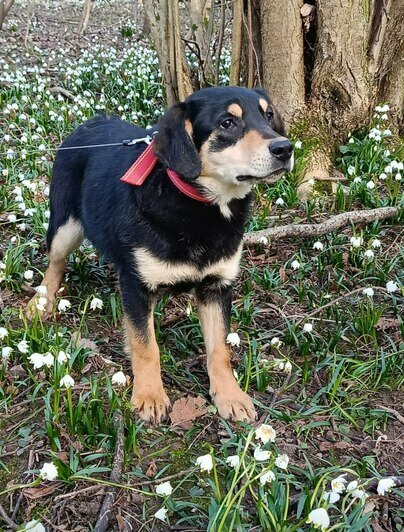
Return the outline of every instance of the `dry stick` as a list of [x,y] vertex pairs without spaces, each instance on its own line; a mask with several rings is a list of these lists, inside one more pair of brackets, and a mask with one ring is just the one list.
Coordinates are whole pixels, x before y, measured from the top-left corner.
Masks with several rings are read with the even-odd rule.
[[[122,414],[120,411],[116,411],[113,416],[113,420],[117,433],[116,439],[115,454],[110,479],[112,482],[117,483],[120,481],[122,467],[124,455],[124,432]],[[96,524],[94,528],[94,532],[105,532],[108,526],[109,518],[115,500],[116,488],[114,487],[110,487],[105,495],[101,510]]]
[[393,408],[388,407],[380,404],[376,404],[376,407],[379,409],[387,412],[390,413],[395,416],[398,421],[404,425],[404,416],[401,415],[398,411]]
[[0,504],[0,516],[8,526],[10,528],[14,530],[15,530],[19,527],[18,526],[7,514],[2,506]]
[[58,93],[73,101],[75,100],[75,97],[71,92],[64,88],[59,86],[54,86],[49,89],[50,92],[54,93]]
[[272,238],[299,237],[312,237],[322,235],[336,230],[350,223],[368,223],[373,221],[391,218],[399,214],[400,210],[398,207],[384,207],[375,209],[360,211],[351,211],[339,214],[332,217],[327,221],[317,224],[290,224],[266,229],[259,231],[249,232],[244,235],[244,241],[246,245],[262,244],[267,244],[266,239],[269,241]]

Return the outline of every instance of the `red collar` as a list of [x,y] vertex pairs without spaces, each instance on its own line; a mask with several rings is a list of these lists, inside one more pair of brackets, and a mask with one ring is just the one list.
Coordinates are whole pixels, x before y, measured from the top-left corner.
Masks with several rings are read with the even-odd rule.
[[[129,184],[137,186],[141,186],[150,174],[158,160],[153,150],[155,143],[153,139],[145,150],[135,162],[120,179],[122,181]],[[211,201],[206,198],[197,190],[189,184],[182,180],[177,172],[167,168],[166,171],[171,181],[182,193],[195,200],[206,203],[211,203]]]

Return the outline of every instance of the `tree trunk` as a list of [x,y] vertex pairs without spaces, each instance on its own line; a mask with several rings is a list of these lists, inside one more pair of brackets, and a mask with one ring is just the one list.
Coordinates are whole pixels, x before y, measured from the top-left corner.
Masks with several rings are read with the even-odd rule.
[[15,0],[0,0],[0,30],[2,30],[3,29],[3,25],[10,10]]
[[83,10],[79,25],[78,30],[79,35],[83,35],[85,32],[87,28],[90,18],[92,6],[92,1],[94,0],[85,0],[84,3]]

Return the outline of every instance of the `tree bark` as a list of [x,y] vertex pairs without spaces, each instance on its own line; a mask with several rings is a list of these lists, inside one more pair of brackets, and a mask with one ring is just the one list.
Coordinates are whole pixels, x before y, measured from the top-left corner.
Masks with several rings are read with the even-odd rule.
[[15,0],[0,0],[0,30],[4,29],[3,28],[3,25],[11,8],[14,3]]
[[78,30],[79,35],[83,35],[87,29],[90,18],[92,6],[92,1],[94,0],[85,0],[84,3],[83,10],[79,25]]

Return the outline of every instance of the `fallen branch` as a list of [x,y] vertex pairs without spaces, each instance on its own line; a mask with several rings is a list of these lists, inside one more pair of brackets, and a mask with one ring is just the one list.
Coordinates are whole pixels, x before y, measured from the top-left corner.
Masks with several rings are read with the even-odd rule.
[[[118,483],[120,480],[124,454],[124,429],[123,425],[122,414],[120,411],[116,411],[113,418],[115,429],[116,427],[116,439],[115,452],[112,469],[110,477],[111,482]],[[108,526],[109,518],[115,500],[116,488],[114,487],[109,487],[104,499],[97,522],[94,528],[94,532],[105,532]]]
[[0,504],[0,516],[8,526],[10,529],[17,530],[18,526],[7,514],[3,507]]
[[266,229],[259,231],[248,232],[244,236],[244,240],[245,244],[250,245],[259,244],[264,245],[268,245],[273,238],[297,237],[313,237],[322,235],[339,229],[351,223],[368,223],[373,221],[391,218],[399,214],[400,210],[398,207],[384,207],[375,209],[360,211],[351,211],[339,214],[332,217],[326,221],[318,224],[290,224]]
[[59,86],[54,86],[49,89],[50,92],[60,94],[73,101],[75,100],[75,97],[71,92],[64,88]]

